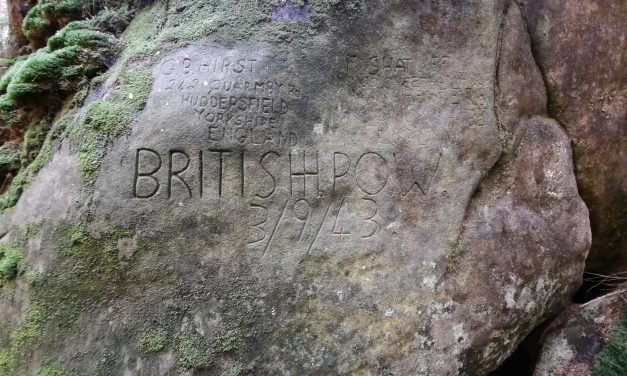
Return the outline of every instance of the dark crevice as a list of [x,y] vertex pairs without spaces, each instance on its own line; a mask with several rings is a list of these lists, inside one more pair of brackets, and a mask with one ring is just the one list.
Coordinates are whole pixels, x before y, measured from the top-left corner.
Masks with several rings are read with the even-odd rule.
[[581,304],[586,303],[590,301],[612,292],[627,281],[627,273],[620,275],[603,275],[592,273],[585,273],[583,283],[582,285],[573,298],[574,303]]
[[493,109],[495,116],[500,138],[502,138],[503,126],[501,122],[501,115],[498,103],[501,96],[500,79],[503,42],[506,24],[508,19],[508,12],[510,8],[510,4],[508,1],[504,6],[502,12],[497,37],[497,41],[495,61],[495,70],[494,68],[495,75],[493,92]]
[[539,357],[542,346],[542,338],[546,327],[550,324],[551,320],[544,322],[534,329],[521,343],[516,349],[505,361],[500,367],[490,373],[489,376],[532,376]]

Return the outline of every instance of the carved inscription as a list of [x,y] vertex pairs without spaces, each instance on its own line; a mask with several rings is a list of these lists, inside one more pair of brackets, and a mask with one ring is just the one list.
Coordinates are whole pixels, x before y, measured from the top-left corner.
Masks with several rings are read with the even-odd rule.
[[[445,113],[433,123],[424,124],[427,113],[406,110],[420,107],[425,83],[434,78],[422,76],[424,59],[403,53],[354,54],[343,52],[317,63],[297,54],[284,58],[260,50],[252,51],[209,48],[167,58],[157,67],[151,109],[158,112],[156,124],[147,126],[155,141],[133,146],[129,155],[133,165],[129,170],[132,198],[139,204],[156,206],[170,203],[200,205],[211,211],[223,213],[230,208],[246,218],[232,218],[246,238],[246,245],[263,257],[277,257],[288,248],[290,253],[305,257],[316,251],[343,245],[373,250],[395,231],[396,218],[418,207],[431,208],[433,200],[442,200],[446,193],[438,188],[440,164],[444,154],[442,124],[449,121],[450,113]],[[407,142],[413,136],[418,142]]]
[[275,69],[282,64],[279,59],[260,55],[240,55],[227,56],[207,54],[203,56],[167,59],[160,65],[159,73],[164,79],[165,84],[159,90],[168,94],[181,106],[188,109],[188,116],[207,129],[209,140],[213,142],[229,142],[241,145],[256,145],[265,144],[277,146],[295,146],[298,142],[298,134],[293,131],[285,118],[294,103],[301,99],[301,88],[295,80],[270,74],[271,68]]
[[135,161],[133,181],[133,198],[140,200],[186,200],[201,201],[206,205],[218,205],[223,201],[245,201],[249,211],[248,245],[261,251],[263,256],[272,254],[273,244],[286,238],[307,257],[322,239],[333,239],[338,243],[368,241],[381,232],[383,227],[380,215],[382,205],[393,206],[405,201],[409,202],[429,197],[442,153],[423,163],[423,169],[414,176],[406,176],[397,155],[368,151],[355,154],[347,151],[322,152],[318,151],[270,151],[255,153],[242,149],[216,149],[210,148],[195,150],[138,148],[135,152]]
[[397,154],[385,155],[375,152],[367,152],[352,156],[343,152],[292,152],[270,151],[252,154],[245,150],[227,149],[182,150],[176,149],[161,151],[147,148],[137,148],[135,155],[133,198],[148,199],[163,195],[177,199],[210,197],[215,198],[253,198],[268,199],[279,193],[297,198],[317,199],[340,192],[355,191],[370,197],[377,196],[388,187],[393,186],[385,195],[396,192],[396,198],[404,198],[412,193],[426,196],[435,178],[442,154],[433,155],[431,160],[425,162],[422,169],[413,176],[406,175],[403,166],[399,164]]

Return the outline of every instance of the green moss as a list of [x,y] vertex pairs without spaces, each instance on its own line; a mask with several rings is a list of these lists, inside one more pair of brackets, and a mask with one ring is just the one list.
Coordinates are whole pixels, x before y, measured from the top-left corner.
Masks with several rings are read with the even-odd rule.
[[120,64],[117,65],[118,69],[126,65],[127,62],[136,58],[154,54],[157,46],[154,40],[155,35],[158,35],[159,29],[159,25],[155,20],[162,16],[165,9],[165,3],[161,2],[157,3],[137,13],[137,14],[123,34],[122,39],[125,47],[120,57]]
[[161,32],[156,40],[157,44],[168,42],[189,41],[201,38],[210,34],[218,30],[219,24],[219,18],[215,16],[211,16],[209,17],[200,19],[196,22],[185,24],[176,25],[166,29],[162,33]]
[[54,239],[59,257],[58,261],[46,276],[44,280],[35,287],[35,298],[45,304],[47,321],[53,327],[67,327],[72,325],[82,312],[89,309],[93,309],[106,300],[109,293],[114,293],[116,284],[119,279],[119,267],[116,246],[118,239],[131,236],[128,232],[121,229],[115,229],[109,232],[103,233],[90,232],[84,226],[79,224],[60,230],[54,235]]
[[41,225],[37,223],[27,223],[23,228],[23,233],[26,238],[36,235],[41,229]]
[[117,267],[117,252],[114,241],[107,239],[100,239],[92,238],[83,226],[72,226],[69,231],[71,246],[62,252],[62,256],[74,259],[74,272],[80,275],[85,276],[92,271],[94,267],[98,268],[104,275],[111,276],[115,271]]
[[19,151],[15,149],[10,147],[2,146],[0,149],[0,171],[9,171],[15,169],[19,166]]
[[[32,181],[36,175],[49,161],[59,142],[59,138],[68,124],[73,118],[76,112],[75,109],[69,111],[58,121],[53,125],[51,130],[47,134],[42,146],[33,161],[26,166],[23,166],[16,177],[12,181],[7,191],[0,198],[0,211],[5,211],[15,205],[20,197],[23,191]],[[72,104],[72,106],[78,106],[80,102]]]
[[[121,98],[126,104],[137,110],[143,109],[149,97],[154,82],[151,70],[146,68],[140,69],[129,70],[122,75],[121,82],[122,87],[120,92]],[[128,118],[123,120],[128,122]]]
[[96,49],[100,48],[107,49],[109,44],[115,43],[113,35],[99,31],[92,23],[85,21],[76,21],[70,23],[54,35],[48,39],[47,45],[50,50],[55,50],[71,46],[78,46],[91,49]]
[[27,310],[24,321],[16,328],[11,331],[9,335],[9,341],[8,346],[0,352],[0,376],[12,376],[17,374],[16,369],[17,362],[23,354],[24,350],[28,348],[40,338],[41,330],[41,325],[44,319],[43,311],[39,305],[35,304],[31,304]]
[[25,62],[26,58],[22,58],[16,61],[0,78],[0,94],[4,94],[9,84],[13,79],[15,75],[21,68]]
[[11,279],[16,277],[21,269],[23,256],[21,249],[13,245],[6,244],[2,244],[0,247],[0,279]]
[[86,182],[90,184],[95,183],[100,167],[100,158],[99,151],[100,139],[90,139],[81,146],[78,161],[78,167]]
[[461,262],[463,252],[465,247],[464,243],[458,240],[453,246],[451,252],[447,257],[447,271],[452,272],[456,271],[458,269]]
[[[38,284],[41,280],[41,275],[37,270],[23,262],[23,253],[22,249],[26,244],[29,238],[39,232],[40,226],[35,223],[30,223],[20,227],[15,227],[11,230],[14,243],[0,246],[0,276],[3,269],[9,270],[7,278],[11,277],[15,277],[19,275],[31,285]],[[7,254],[11,255],[7,258],[4,258]]]
[[27,268],[23,273],[23,277],[29,285],[35,285],[40,284],[43,280],[43,278],[41,274],[36,270],[32,268]]
[[206,344],[197,336],[191,334],[182,338],[179,343],[177,350],[177,364],[179,368],[186,369],[201,369],[209,367],[213,361],[209,354],[209,350]]
[[138,350],[144,353],[149,353],[158,352],[164,349],[167,343],[167,338],[165,330],[153,330],[151,331],[143,332],[139,334],[138,339]]
[[227,373],[226,371],[226,376],[239,376],[243,374],[244,374],[244,369],[241,365],[237,365],[228,369]]
[[132,118],[129,109],[122,104],[117,103],[104,100],[98,100],[89,104],[85,112],[82,124],[102,136],[111,136],[118,137],[127,131],[130,122]]
[[101,148],[110,140],[127,133],[130,129],[134,113],[144,106],[152,86],[152,77],[149,71],[138,69],[129,72],[121,78],[121,88],[111,93],[111,99],[94,101],[86,108],[81,123],[73,129],[71,136],[72,140],[80,145],[79,162],[79,169],[88,184],[95,183],[101,164]]
[[28,309],[23,323],[10,333],[10,340],[11,348],[16,349],[21,349],[26,345],[34,342],[39,338],[40,334],[41,324],[44,318],[43,312],[40,306],[32,304]]
[[0,119],[10,125],[13,121],[11,113],[21,106],[32,104],[40,105],[48,102],[49,106],[59,106],[59,96],[63,97],[85,85],[85,79],[92,77],[105,68],[104,62],[113,55],[115,43],[113,37],[93,30],[85,29],[83,23],[71,23],[51,39],[50,46],[39,50],[30,56],[22,63],[13,67],[6,78],[0,86],[0,94]]
[[83,0],[40,0],[25,16],[22,27],[24,34],[34,46],[40,46],[57,30],[61,28],[68,22],[89,18],[94,25],[105,30],[119,32],[125,28],[129,21],[134,9],[148,1],[142,0],[107,0],[103,1]]
[[0,351],[0,376],[13,376],[13,370],[15,366],[15,355],[10,353],[9,351],[4,351]]
[[46,138],[47,134],[51,127],[50,123],[46,121],[41,121],[33,126],[29,127],[24,136],[19,152],[19,157],[21,166],[26,166],[34,161],[38,154]]
[[47,366],[39,369],[35,374],[35,376],[70,376],[70,374],[65,371],[61,366],[57,365],[49,365]]
[[609,340],[598,357],[592,372],[592,376],[621,376],[627,374],[627,306],[624,310],[622,318],[619,322],[614,330],[609,336]]
[[74,20],[81,18],[83,14],[85,1],[77,0],[39,0],[37,4],[29,10],[23,21],[22,30],[25,36],[33,42],[39,42],[46,39],[55,30],[59,20],[65,19]]

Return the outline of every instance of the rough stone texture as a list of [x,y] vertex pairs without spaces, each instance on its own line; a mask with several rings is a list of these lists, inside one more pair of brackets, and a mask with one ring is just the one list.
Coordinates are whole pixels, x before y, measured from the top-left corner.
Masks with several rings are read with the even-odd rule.
[[549,94],[550,112],[562,125],[573,142],[574,159],[579,190],[590,211],[593,239],[588,262],[589,270],[601,273],[624,272],[627,268],[627,171],[624,167],[627,163],[627,72],[625,68],[627,57],[627,1],[595,0],[583,2],[571,0],[526,0],[520,2],[524,6],[536,59],[544,75]]
[[[7,333],[13,326],[30,322],[24,306],[37,304],[48,319],[38,324],[39,336],[19,348],[16,370],[27,375],[52,362],[78,374],[111,375],[359,374],[482,375],[498,366],[530,330],[565,306],[580,281],[590,238],[587,208],[577,193],[569,141],[557,122],[547,117],[545,88],[530,51],[525,25],[518,7],[502,1],[409,1],[349,2],[354,8],[285,3],[280,11],[251,0],[219,20],[220,2],[206,16],[187,2],[157,3],[134,21],[124,38],[145,38],[155,45],[149,55],[122,59],[88,97],[86,107],[114,97],[124,71],[147,66],[154,81],[145,109],[133,119],[130,132],[94,150],[72,139],[73,131],[111,126],[79,110],[58,151],[0,223],[3,242],[19,242],[20,227],[39,223],[42,229],[23,242],[26,263],[40,272],[42,281],[3,292],[1,304],[9,306],[0,341],[16,346]],[[204,16],[211,22],[204,37],[184,38],[187,24],[200,23]],[[94,158],[99,162],[93,182],[77,172]],[[131,102],[147,94],[131,86],[121,91]],[[177,13],[185,21],[175,34],[167,29]],[[317,29],[305,25],[324,18]]]
[[20,49],[23,47],[28,45],[28,41],[22,32],[22,22],[29,9],[33,7],[37,0],[6,0],[9,19],[9,33],[7,46],[3,52],[5,57],[14,57],[20,55]]
[[623,315],[627,302],[627,287],[624,286],[613,293],[601,297],[582,305],[575,305],[568,308],[547,328],[539,362],[536,367],[534,375],[539,376],[583,376],[590,375],[600,352],[602,351],[610,335]]

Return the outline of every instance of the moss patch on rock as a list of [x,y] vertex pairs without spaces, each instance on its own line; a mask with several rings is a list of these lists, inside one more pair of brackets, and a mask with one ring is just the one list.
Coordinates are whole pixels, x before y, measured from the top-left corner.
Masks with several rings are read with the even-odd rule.
[[626,308],[621,319],[612,333],[610,334],[609,341],[603,349],[598,358],[592,373],[593,376],[617,376],[627,374],[627,308]]
[[138,335],[138,350],[143,353],[149,353],[158,352],[164,349],[167,343],[167,333],[163,330],[152,330],[143,332]]
[[38,272],[24,262],[24,248],[29,238],[35,235],[39,230],[39,225],[32,223],[19,227],[12,228],[12,237],[13,241],[9,243],[0,244],[0,287],[5,282],[12,280],[21,275],[30,285],[38,282],[40,277]]
[[15,278],[18,274],[22,266],[22,262],[23,256],[22,250],[18,247],[13,245],[6,244],[2,244],[0,247],[0,279],[6,280]]
[[91,232],[84,225],[78,224],[60,230],[54,235],[59,258],[52,269],[34,289],[34,299],[40,302],[45,309],[49,324],[63,327],[72,325],[81,312],[87,308],[97,307],[115,287],[119,277],[119,266],[116,246],[118,239],[128,237],[129,232],[118,228],[105,233]]
[[65,371],[61,366],[57,365],[49,365],[39,369],[35,374],[35,376],[74,376],[74,374],[71,374]]
[[87,106],[79,123],[74,126],[70,135],[71,140],[80,145],[79,160],[79,168],[87,184],[94,184],[99,171],[103,151],[107,143],[129,132],[135,114],[144,108],[153,84],[151,71],[144,68],[137,68],[128,70],[116,78],[116,88],[110,91],[107,98],[94,101]]
[[38,340],[41,333],[41,325],[44,319],[43,311],[40,306],[31,304],[26,313],[24,321],[16,328],[10,332],[8,346],[0,352],[0,376],[12,376],[18,374],[16,368],[25,350]]
[[48,40],[48,46],[39,50],[31,55],[21,63],[14,65],[8,73],[9,77],[0,86],[0,120],[11,126],[19,123],[17,118],[14,114],[20,107],[30,105],[34,106],[48,102],[59,105],[59,95],[63,98],[85,84],[85,79],[92,77],[106,68],[105,61],[113,57],[116,44],[114,36],[97,31],[88,22],[72,22]]
[[[17,175],[12,180],[6,192],[0,196],[0,211],[5,211],[15,205],[20,197],[23,191],[32,181],[38,172],[48,163],[59,144],[61,136],[76,114],[76,109],[82,102],[84,98],[84,92],[79,92],[68,106],[71,108],[56,122],[50,128],[45,137],[38,152],[32,152],[36,150],[30,146],[35,145],[31,141],[20,147],[19,153],[27,163],[22,165]],[[37,135],[39,144],[41,135]],[[32,158],[32,162],[27,162]]]
[[18,169],[19,168],[20,154],[19,150],[13,145],[7,144],[0,146],[0,172],[3,172],[5,174]]

